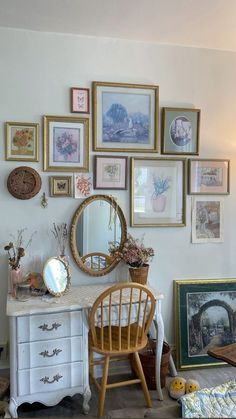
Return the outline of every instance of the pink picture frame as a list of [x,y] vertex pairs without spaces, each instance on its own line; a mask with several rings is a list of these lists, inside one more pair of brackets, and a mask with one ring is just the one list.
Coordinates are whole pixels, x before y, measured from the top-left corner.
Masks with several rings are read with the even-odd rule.
[[71,91],[71,112],[74,113],[90,113],[89,89],[87,88],[72,87],[70,91]]
[[115,157],[111,156],[94,156],[94,189],[127,189],[127,164],[128,158],[124,156]]

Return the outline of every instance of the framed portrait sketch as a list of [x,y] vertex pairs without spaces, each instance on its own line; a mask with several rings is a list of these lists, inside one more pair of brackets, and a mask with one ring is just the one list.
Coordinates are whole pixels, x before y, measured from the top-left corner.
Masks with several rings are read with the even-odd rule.
[[236,279],[211,279],[203,280],[197,279],[195,280],[178,280],[174,281],[175,310],[176,328],[176,343],[177,369],[190,369],[225,364],[208,355],[207,351],[214,347],[219,347],[235,343],[236,327],[234,319],[236,311]]
[[189,194],[212,194],[229,194],[229,180],[230,162],[229,160],[215,159],[189,159]]
[[88,171],[89,169],[89,118],[49,116],[44,116],[44,171],[65,171],[69,172]]
[[84,198],[82,199],[89,197],[93,192],[93,174],[91,173],[78,173],[74,174],[74,197],[79,199]]
[[35,123],[11,122],[6,122],[5,125],[6,133],[6,137],[5,150],[6,160],[19,161],[38,161],[38,130],[39,124]]
[[93,149],[97,151],[150,152],[157,152],[159,105],[159,86],[122,83],[99,82],[95,81],[92,84],[93,106]]
[[199,140],[200,118],[200,109],[170,108],[163,108],[162,113],[162,129],[161,150],[162,154],[168,154],[199,155]]
[[219,243],[224,241],[223,238],[224,229],[223,226],[223,198],[204,197],[192,198],[192,243]]
[[87,88],[72,87],[70,90],[71,94],[71,112],[74,113],[89,113],[89,89]]
[[128,158],[119,156],[113,157],[115,156],[94,156],[94,189],[127,189],[127,164]]
[[68,197],[72,196],[72,177],[70,176],[51,176],[50,179],[50,196],[53,197]]
[[145,158],[133,157],[131,160],[131,226],[139,227],[158,226],[185,226],[186,187],[186,159],[182,158],[177,159],[167,158]]

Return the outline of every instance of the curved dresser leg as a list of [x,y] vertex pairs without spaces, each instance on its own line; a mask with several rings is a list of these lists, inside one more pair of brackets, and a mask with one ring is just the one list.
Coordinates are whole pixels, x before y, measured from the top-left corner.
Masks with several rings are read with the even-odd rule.
[[87,388],[86,386],[83,396],[83,410],[84,414],[88,414],[90,409],[89,403],[91,396],[91,391],[89,385]]
[[14,398],[10,398],[10,401],[8,409],[10,414],[12,418],[18,418],[17,410],[18,406]]

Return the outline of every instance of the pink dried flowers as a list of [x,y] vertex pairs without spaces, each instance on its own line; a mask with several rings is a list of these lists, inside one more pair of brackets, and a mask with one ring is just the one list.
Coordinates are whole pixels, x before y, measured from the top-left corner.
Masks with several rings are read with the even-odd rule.
[[139,267],[143,266],[153,259],[154,253],[154,249],[150,247],[145,247],[143,241],[143,237],[140,239],[136,239],[130,234],[127,235],[127,240],[124,244],[122,250],[116,243],[112,242],[108,243],[110,244],[109,250],[111,255],[121,259],[131,267]]

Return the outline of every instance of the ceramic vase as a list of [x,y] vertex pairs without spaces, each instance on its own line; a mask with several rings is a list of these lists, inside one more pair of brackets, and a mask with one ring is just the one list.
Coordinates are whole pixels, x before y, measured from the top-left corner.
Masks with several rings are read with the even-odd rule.
[[23,281],[23,270],[21,266],[15,269],[9,269],[9,274],[8,289],[8,293],[14,298],[18,297],[17,296],[17,290],[18,284],[22,283]]

